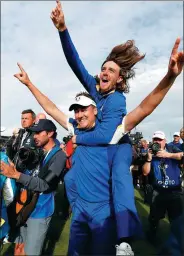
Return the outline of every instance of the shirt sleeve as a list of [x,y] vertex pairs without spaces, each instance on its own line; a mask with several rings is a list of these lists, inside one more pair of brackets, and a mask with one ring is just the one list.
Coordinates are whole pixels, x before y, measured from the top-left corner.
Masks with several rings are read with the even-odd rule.
[[61,177],[60,176],[65,166],[66,162],[66,156],[63,151],[62,152],[61,150],[57,152],[54,156],[52,160],[50,165],[49,166],[48,170],[55,174],[57,177]]
[[[105,105],[103,108],[103,115],[102,120],[98,127],[93,131],[90,132],[90,131],[83,134],[77,135],[76,139],[76,143],[78,144],[87,145],[91,145],[96,146],[94,145],[112,144],[116,144],[123,135],[124,131],[124,122],[122,126],[122,122],[124,115],[125,117],[126,111],[126,106],[125,97],[121,98],[117,97],[109,97],[106,101]],[[120,129],[119,130],[116,135],[113,141],[113,136],[115,135],[116,129]]]
[[98,93],[96,87],[96,83],[97,85],[95,78],[91,75],[88,72],[84,66],[73,43],[69,34],[68,30],[67,29],[62,32],[59,32],[59,34],[63,50],[68,63],[71,68],[77,77],[84,87],[89,93],[92,96],[96,99]]
[[[18,182],[25,186],[29,189],[33,191],[40,192],[45,192],[50,189],[50,187],[48,183],[45,180],[38,177],[35,177],[27,175],[22,173],[19,178]],[[50,164],[49,163],[48,172],[50,171],[52,172],[58,177],[60,176],[65,166],[66,160],[66,156],[63,151],[58,151],[53,157]]]
[[21,173],[19,180],[16,181],[18,182],[25,186],[29,189],[33,191],[40,192],[44,192],[48,190],[49,188],[49,184],[48,186],[47,182],[42,179],[38,177],[34,177]]

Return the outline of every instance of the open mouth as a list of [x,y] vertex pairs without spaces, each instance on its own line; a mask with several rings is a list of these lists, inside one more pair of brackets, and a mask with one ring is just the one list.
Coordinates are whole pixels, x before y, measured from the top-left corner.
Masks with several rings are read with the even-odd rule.
[[108,83],[108,80],[103,78],[102,81],[104,83]]

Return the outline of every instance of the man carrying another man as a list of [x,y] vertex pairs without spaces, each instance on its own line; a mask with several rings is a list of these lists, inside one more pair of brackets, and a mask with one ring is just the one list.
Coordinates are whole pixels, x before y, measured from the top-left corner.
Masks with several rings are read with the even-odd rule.
[[[74,162],[72,170],[68,174],[74,170],[77,190],[73,192],[78,194],[75,204],[71,227],[69,249],[69,255],[73,255],[74,253],[85,254],[90,250],[93,254],[114,254],[113,248],[116,242],[115,226],[115,222],[113,219],[112,194],[110,184],[109,182],[111,178],[110,169],[110,165],[112,161],[111,156],[107,156],[107,146],[102,146],[88,147],[80,145],[79,144],[74,155]],[[85,95],[77,95],[74,108],[76,121],[70,119],[70,127],[74,128],[76,134],[84,133],[95,130],[99,122],[94,120],[97,113],[94,101]],[[171,86],[164,82],[158,85],[153,91],[138,107],[126,116],[122,133],[128,131],[130,126],[132,128],[136,125],[154,110],[154,109],[161,101]],[[25,84],[35,97],[44,110],[66,129],[69,128],[68,117],[62,112],[44,95],[32,84],[23,68],[19,65],[21,72],[15,75],[21,82]],[[131,249],[127,245],[121,253],[132,253]],[[175,53],[173,48],[173,54],[177,55],[177,49],[175,46]],[[83,239],[81,239],[80,232],[83,234]],[[84,247],[85,243],[91,246]],[[131,153],[128,161],[131,161]],[[181,60],[177,59],[176,63]],[[181,71],[177,71],[179,75]]]

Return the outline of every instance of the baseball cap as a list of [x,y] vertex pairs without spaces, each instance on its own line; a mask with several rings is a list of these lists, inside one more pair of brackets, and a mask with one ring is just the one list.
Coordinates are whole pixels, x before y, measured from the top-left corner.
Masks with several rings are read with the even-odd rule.
[[75,97],[75,100],[73,104],[69,107],[69,111],[71,111],[76,107],[74,106],[78,105],[86,107],[92,105],[96,107],[96,103],[91,99],[83,95]]
[[164,132],[160,131],[156,131],[156,133],[155,131],[152,137],[153,138],[165,139],[166,138]]
[[49,131],[56,131],[56,129],[57,129],[55,125],[51,120],[47,119],[41,119],[39,120],[31,127],[28,129],[34,132]]
[[179,132],[176,132],[172,135],[174,136],[178,136],[179,138],[180,134]]

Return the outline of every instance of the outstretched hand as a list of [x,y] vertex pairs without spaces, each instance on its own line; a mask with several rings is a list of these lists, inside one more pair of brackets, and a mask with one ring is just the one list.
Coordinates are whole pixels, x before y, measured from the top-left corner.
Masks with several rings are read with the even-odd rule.
[[52,16],[50,16],[56,28],[60,31],[64,31],[66,28],[65,22],[64,15],[61,4],[59,0],[56,0],[56,7],[52,10],[51,15]]
[[20,174],[16,169],[14,165],[10,160],[9,163],[9,164],[4,163],[6,162],[1,161],[0,164],[0,171],[1,169],[0,173],[5,176],[10,178],[19,179],[20,175]]
[[172,50],[170,59],[168,68],[168,72],[170,76],[172,76],[176,77],[182,72],[184,64],[184,52],[182,51],[178,52],[178,50],[180,42],[180,38],[177,38],[175,42],[174,46]]
[[27,74],[23,68],[18,62],[17,64],[21,72],[14,75],[14,77],[15,77],[21,82],[27,86],[30,82],[30,80]]

